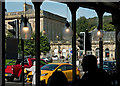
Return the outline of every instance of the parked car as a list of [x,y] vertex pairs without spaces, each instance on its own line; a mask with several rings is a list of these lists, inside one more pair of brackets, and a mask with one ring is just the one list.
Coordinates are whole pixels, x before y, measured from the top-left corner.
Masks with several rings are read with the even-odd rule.
[[44,58],[40,58],[46,61],[47,62],[52,62],[53,61],[51,57],[42,57]]
[[[53,73],[54,72],[57,70],[61,70],[65,75],[68,81],[71,82],[72,80],[72,64],[66,63],[50,63],[46,65],[45,64],[42,68],[41,66],[41,75],[40,80],[42,84],[48,84],[50,80]],[[27,81],[28,83],[32,83],[33,77],[32,72],[30,72],[27,76]],[[76,68],[76,74],[77,78],[78,78],[82,77],[80,75],[80,70],[79,72],[78,68]]]
[[[34,71],[35,71],[36,61],[34,61],[33,66],[29,68],[25,68],[24,71],[24,78],[26,82],[27,80],[27,76],[29,72]],[[42,59],[40,59],[40,68],[45,65],[48,64],[47,62]]]
[[116,72],[116,61],[103,61],[103,69],[110,74],[112,74]]
[[[20,80],[21,82],[22,80],[22,60],[21,59],[17,59],[16,64],[12,65],[8,65],[10,64],[6,65],[5,72],[5,77],[7,80],[8,81],[13,81],[15,77],[16,78]],[[24,68],[29,68],[33,66],[33,62],[35,61],[35,58],[25,58],[24,61]]]
[[54,56],[53,55],[52,60],[58,60],[58,56]]
[[[5,77],[7,80],[8,81],[13,81],[15,77],[16,78],[20,80],[21,82],[22,80],[22,63],[23,61],[21,59],[17,59],[16,64],[12,65],[8,65],[10,64],[6,65],[5,72]],[[24,68],[31,68],[32,67],[35,60],[35,58],[32,58],[28,57],[27,59],[27,57],[24,59]],[[41,66],[39,67],[41,67],[47,63],[48,62],[43,61],[45,60],[40,60]],[[27,72],[25,71],[24,70],[25,76],[26,77]]]

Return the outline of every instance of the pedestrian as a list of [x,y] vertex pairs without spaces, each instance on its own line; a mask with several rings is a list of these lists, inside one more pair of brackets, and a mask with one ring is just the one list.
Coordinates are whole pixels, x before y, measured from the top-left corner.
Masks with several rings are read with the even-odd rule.
[[83,70],[85,73],[80,81],[82,85],[79,86],[89,86],[87,85],[92,86],[111,86],[111,82],[109,74],[102,69],[98,68],[97,65],[97,60],[95,56],[93,55],[88,55],[84,57],[81,66],[82,64]]
[[56,70],[52,75],[49,81],[48,86],[68,86],[68,82],[66,77],[62,71],[60,70]]

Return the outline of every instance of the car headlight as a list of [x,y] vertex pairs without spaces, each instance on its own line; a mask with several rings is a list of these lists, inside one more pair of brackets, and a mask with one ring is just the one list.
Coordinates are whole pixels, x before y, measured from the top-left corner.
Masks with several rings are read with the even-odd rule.
[[27,73],[27,71],[28,70],[24,69],[24,73]]
[[41,74],[41,76],[45,76],[49,73],[44,73],[46,74]]

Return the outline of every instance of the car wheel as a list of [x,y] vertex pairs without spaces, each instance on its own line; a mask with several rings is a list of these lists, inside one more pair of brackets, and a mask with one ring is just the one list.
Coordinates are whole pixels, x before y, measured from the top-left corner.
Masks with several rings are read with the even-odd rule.
[[47,86],[50,86],[51,80],[51,76],[48,80]]
[[80,76],[78,75],[76,75],[77,80],[81,79],[80,78]]
[[21,75],[19,77],[19,81],[22,82],[22,72]]
[[8,83],[9,81],[13,81],[15,79],[13,78],[7,78]]
[[27,77],[27,74],[24,74],[24,80],[26,83],[27,79],[26,81]]

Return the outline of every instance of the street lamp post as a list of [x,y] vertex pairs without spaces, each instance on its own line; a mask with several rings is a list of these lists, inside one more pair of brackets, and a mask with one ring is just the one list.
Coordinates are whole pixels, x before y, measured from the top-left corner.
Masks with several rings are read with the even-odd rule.
[[100,67],[102,70],[103,66],[103,39],[102,41],[103,34],[102,30],[99,30],[98,28],[97,35],[99,38],[99,51],[100,63]]
[[[60,59],[60,52],[61,54],[59,42],[57,42],[58,44],[58,52],[59,56],[58,56]],[[59,36],[57,34],[56,39],[57,37],[57,41],[59,41]]]
[[29,23],[27,18],[25,17],[24,19],[22,14],[21,19],[20,32],[21,37],[21,41],[22,53],[22,86],[24,86],[24,39],[30,39],[31,37],[32,31],[31,24]]
[[100,51],[99,49],[100,62],[100,67],[102,70],[103,66],[103,42],[101,36],[99,42],[99,47]]
[[22,51],[22,86],[24,86],[24,41],[25,40],[21,39],[21,43]]
[[98,6],[96,10],[95,10],[98,16],[99,20],[98,24],[99,22],[98,26],[98,30],[97,34],[99,38],[99,48],[100,50],[99,49],[100,62],[100,68],[103,69],[103,43],[102,39],[103,33],[102,34],[103,22],[102,17],[104,13],[104,11],[100,9],[101,5],[101,3],[98,3]]

